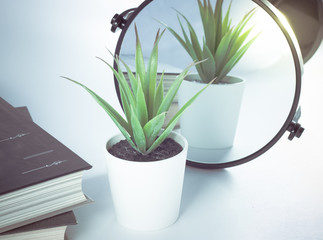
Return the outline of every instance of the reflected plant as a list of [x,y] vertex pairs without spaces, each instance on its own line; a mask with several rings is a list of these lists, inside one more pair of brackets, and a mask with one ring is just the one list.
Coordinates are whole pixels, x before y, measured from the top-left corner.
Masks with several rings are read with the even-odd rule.
[[[250,11],[239,21],[237,25],[232,25],[232,19],[230,18],[231,2],[224,16],[222,8],[223,4],[223,0],[217,0],[214,10],[213,9],[210,0],[202,0],[204,1],[198,0],[199,9],[204,31],[203,42],[201,47],[196,33],[192,25],[183,14],[176,10],[179,23],[182,31],[183,37],[182,37],[172,28],[161,22],[172,34],[180,43],[191,57],[195,61],[208,60],[196,66],[197,70],[202,82],[208,83],[212,79],[216,78],[214,84],[221,82],[224,78],[240,60],[255,40],[259,34],[258,34],[250,40],[246,41],[253,28],[254,27],[244,30],[247,24],[255,13],[255,8]],[[188,28],[188,32],[185,31],[180,16],[184,19]]]
[[[66,77],[64,78],[77,84],[84,88],[107,113],[133,148],[142,154],[147,155],[153,151],[166,139],[173,129],[181,115],[204,90],[208,85],[192,97],[170,120],[164,130],[162,130],[165,120],[166,115],[179,88],[184,78],[188,73],[193,64],[189,66],[178,75],[165,95],[163,83],[164,74],[163,72],[159,83],[157,85],[158,48],[158,44],[165,30],[162,33],[158,30],[146,70],[142,49],[136,26],[135,25],[136,41],[136,51],[135,60],[136,70],[135,75],[131,70],[128,65],[117,56],[114,60],[119,68],[116,70],[108,63],[104,60],[100,58],[113,72],[119,84],[120,88],[121,101],[125,117],[125,119],[107,102],[93,91],[84,85],[76,81]],[[126,73],[122,72],[121,63],[126,68]],[[128,84],[125,73],[129,76],[130,84]]]

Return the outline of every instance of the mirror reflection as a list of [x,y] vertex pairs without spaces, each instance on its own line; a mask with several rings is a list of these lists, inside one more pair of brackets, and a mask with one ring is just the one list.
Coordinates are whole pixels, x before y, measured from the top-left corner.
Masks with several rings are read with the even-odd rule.
[[[230,6],[230,1],[224,0],[222,8],[222,21],[230,8],[231,26],[237,26],[246,14],[255,9],[250,19],[243,30],[242,34],[252,28],[244,43],[255,39],[235,66],[216,84],[212,84],[200,97],[183,115],[177,128],[189,141],[188,160],[195,162],[214,164],[226,163],[238,160],[253,154],[270,142],[280,130],[284,124],[292,108],[296,87],[294,63],[289,46],[283,34],[272,18],[265,11],[249,0],[234,0]],[[184,38],[179,19],[180,18],[183,27],[189,37],[189,30],[185,19],[178,12],[184,15],[195,30],[198,41],[202,49],[205,36],[203,25],[197,0],[176,1],[168,0],[155,0],[150,3],[135,17],[126,32],[120,50],[120,58],[124,61],[135,71],[135,41],[134,24],[136,24],[139,32],[144,56],[147,63],[156,31],[160,28],[165,30],[165,24]],[[159,77],[164,71],[164,83],[167,87],[181,71],[193,62],[192,57],[170,30],[166,30],[159,44]],[[187,100],[185,94],[191,95],[199,90],[201,83],[196,82],[200,73],[197,67],[191,67],[191,74],[183,83],[172,109],[176,110],[181,103]],[[211,0],[213,11],[218,1]],[[211,60],[207,59],[203,64]]]

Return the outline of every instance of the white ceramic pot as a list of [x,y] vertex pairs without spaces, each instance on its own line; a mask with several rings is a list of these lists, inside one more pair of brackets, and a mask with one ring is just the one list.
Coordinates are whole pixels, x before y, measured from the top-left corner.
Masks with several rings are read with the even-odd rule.
[[[107,167],[112,197],[118,222],[125,227],[137,230],[144,230],[148,231],[162,229],[172,224],[177,220],[179,213],[182,191],[188,146],[187,140],[178,133],[172,132],[169,136],[181,145],[183,149],[180,153],[173,157],[164,160],[149,162],[138,162],[125,160],[117,158],[107,152]],[[110,139],[107,143],[107,149],[111,148],[114,144],[125,138],[120,134]]]
[[[237,127],[240,110],[244,88],[245,81],[239,78],[228,76],[227,79],[231,84],[212,84],[203,92],[183,114],[180,120],[180,125],[181,133],[187,140],[190,147],[196,148],[219,149],[232,147]],[[198,75],[189,75],[183,82],[178,93],[178,97],[179,107],[182,107],[190,98],[192,96],[205,86],[205,84],[190,80],[198,78]]]

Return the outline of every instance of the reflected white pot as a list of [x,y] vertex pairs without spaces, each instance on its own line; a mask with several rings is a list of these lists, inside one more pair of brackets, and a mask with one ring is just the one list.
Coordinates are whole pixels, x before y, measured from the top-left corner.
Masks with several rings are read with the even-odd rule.
[[[201,94],[185,112],[180,119],[181,134],[187,139],[190,147],[198,148],[219,149],[232,147],[234,140],[238,122],[243,93],[245,84],[245,80],[238,78],[230,76],[226,77],[230,84],[212,84]],[[188,75],[180,87],[178,94],[179,107],[182,107],[191,97],[205,86],[206,84],[192,81],[192,79],[197,79],[199,75]]]
[[[164,228],[172,224],[177,220],[179,213],[182,191],[188,146],[186,139],[178,133],[172,132],[169,136],[182,146],[183,150],[175,156],[164,160],[149,162],[138,162],[125,160],[117,158],[107,152],[107,167],[112,197],[118,222],[125,227],[137,230],[156,230]],[[125,138],[120,134],[110,139],[107,143],[107,149],[111,148],[114,144]]]

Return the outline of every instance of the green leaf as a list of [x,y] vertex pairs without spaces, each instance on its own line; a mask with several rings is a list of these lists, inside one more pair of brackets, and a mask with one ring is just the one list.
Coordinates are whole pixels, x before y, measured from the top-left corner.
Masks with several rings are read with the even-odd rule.
[[170,87],[163,100],[157,112],[157,114],[159,114],[163,112],[167,112],[171,105],[174,98],[177,93],[180,86],[183,80],[187,74],[191,66],[188,66],[182,73],[178,75]]
[[136,25],[135,24],[136,42],[136,53],[135,58],[136,72],[139,76],[139,78],[141,81],[142,86],[146,97],[147,96],[148,96],[149,85],[148,82],[144,81],[146,80],[145,74],[146,75],[145,65],[144,63],[144,59],[141,46]]
[[155,97],[154,106],[154,110],[153,115],[156,116],[158,110],[163,100],[164,96],[164,81],[163,83],[164,75],[164,71],[163,71],[158,85],[157,88]]
[[223,37],[215,54],[215,61],[217,64],[218,69],[222,69],[227,61],[230,51],[229,50],[230,42],[232,38],[230,37],[232,36],[231,31],[229,33],[228,31],[224,37]]
[[212,52],[214,52],[216,49],[216,39],[217,33],[216,35],[217,29],[217,19],[214,17],[212,7],[210,1],[207,2],[207,4],[205,0],[205,10],[203,14],[203,15],[207,16],[206,28],[205,26],[204,31],[205,39],[206,43],[211,51]]
[[148,154],[152,152],[167,138],[175,126],[176,124],[176,122],[173,122],[168,128],[163,131],[161,135],[157,138],[146,152],[146,154]]
[[132,92],[128,83],[122,71],[121,72],[121,67],[118,59],[116,57],[115,62],[117,63],[118,67],[118,71],[115,70],[111,65],[101,58],[97,57],[99,59],[107,65],[108,65],[111,70],[112,70],[118,82],[120,87],[124,92],[127,98],[130,105],[135,106],[135,102],[133,92]]
[[245,27],[246,25],[254,14],[255,12],[255,8],[253,9],[246,14],[244,16],[242,20],[240,21],[239,21],[238,25],[234,27],[233,34],[232,36],[233,42],[241,35],[241,33]]
[[[123,89],[120,89],[120,95],[123,108],[123,112],[124,111],[129,126],[131,123],[131,110],[127,97],[126,97],[124,92]],[[132,131],[129,131],[129,133],[132,137]]]
[[74,80],[67,77],[62,76],[62,78],[66,79],[84,88],[87,92],[91,94],[91,95],[98,104],[110,115],[112,115],[112,117],[118,121],[123,128],[128,129],[128,124],[122,117],[114,108],[98,95],[95,92],[88,88],[84,85]]
[[[216,69],[217,69],[215,60],[213,55],[207,45],[205,44],[203,47],[203,59],[205,59],[207,60],[199,64],[202,66],[203,70],[203,74],[202,76],[200,74],[201,79],[204,83],[208,83],[211,80],[216,76]],[[202,77],[203,75],[203,78]]]
[[182,107],[173,117],[168,124],[166,128],[166,129],[174,125],[175,126],[177,122],[180,117],[189,106],[196,100],[199,95],[213,83],[216,79],[214,78],[203,88],[198,92],[189,100],[185,103]]
[[[201,47],[194,29],[193,29],[192,25],[184,15],[175,9],[177,13],[179,23],[183,34],[183,38],[176,33],[173,29],[162,23],[172,34],[177,39],[194,61],[206,59],[211,59],[207,62],[195,66],[200,77],[205,82],[214,77],[219,75],[224,72],[223,68],[226,67],[226,71],[230,66],[234,66],[237,62],[231,59],[240,48],[244,46],[244,42],[252,29],[243,32],[244,28],[254,14],[256,9],[253,9],[246,14],[244,16],[235,27],[231,27],[232,19],[230,19],[232,0],[231,1],[227,9],[223,19],[223,0],[217,0],[213,11],[212,5],[210,0],[197,0],[198,5],[202,24],[203,24],[204,35],[202,45],[202,49]],[[188,32],[184,30],[181,20],[181,17],[186,21]],[[214,62],[210,56],[210,52],[213,55]],[[215,83],[217,83],[220,79],[219,77]],[[188,36],[189,33],[190,39]]]
[[[203,58],[199,59],[198,55],[195,51],[192,44],[189,39],[178,16],[178,20],[180,24],[181,30],[182,28],[183,35],[185,39],[187,51],[189,55],[190,55],[194,62],[195,61],[199,61],[203,60]],[[196,63],[195,67],[197,71],[201,78],[201,79],[205,79],[206,78],[204,72],[204,70],[202,66],[203,65],[197,64]],[[202,54],[203,56],[203,53]]]
[[189,52],[189,48],[188,50],[187,45],[185,41],[181,38],[179,34],[178,35],[174,29],[170,27],[166,24],[158,20],[156,20],[160,23],[165,26],[167,30],[169,30],[171,34],[175,37],[188,53]]
[[134,96],[136,96],[136,92],[138,87],[137,84],[138,86],[138,80],[136,76],[135,77],[129,66],[121,59],[119,60],[122,62],[126,69],[128,74],[129,79]]
[[145,80],[149,82],[149,88],[148,107],[148,118],[150,119],[153,117],[154,107],[155,96],[156,86],[157,70],[158,62],[158,44],[161,38],[165,31],[165,29],[159,36],[159,29],[156,36],[156,38],[153,49],[151,53],[147,69],[146,79],[147,78],[149,79]]
[[185,41],[185,46],[186,50],[193,60],[193,61],[198,60],[198,58],[197,54],[196,54],[192,44],[185,31],[181,21],[179,17],[179,15],[177,15],[178,20],[181,28],[182,29],[182,33],[184,37]]
[[105,111],[116,125],[129,143],[133,148],[137,150],[137,148],[132,140],[130,135],[129,132],[132,132],[131,128],[128,124],[119,114],[114,108],[98,95],[90,89],[88,88],[84,85],[76,81],[66,77],[62,77],[84,88]]
[[[222,12],[223,0],[217,0],[214,12],[215,26],[215,32],[214,30],[215,36],[215,44],[216,48],[214,50],[215,53],[218,50],[220,41],[221,41],[222,37]],[[211,5],[210,1],[209,0],[209,5]],[[211,9],[211,6],[210,7]]]
[[170,121],[165,129],[162,133],[151,146],[147,151],[147,155],[148,154],[155,150],[169,135],[173,129],[176,125],[177,122],[186,109],[193,103],[196,99],[207,87],[213,83],[215,79],[214,79],[208,83],[205,87],[193,96],[190,100],[186,102],[182,108],[176,113]]
[[218,78],[221,79],[225,77],[232,69],[240,60],[252,44],[254,42],[258,35],[257,35],[247,43],[241,48],[235,54],[226,64],[223,68]]
[[230,30],[231,26],[230,12],[231,10],[232,0],[231,0],[227,11],[222,23],[222,36],[223,36]]
[[166,112],[165,114],[165,112],[156,116],[152,119],[145,125],[143,129],[146,137],[146,141],[147,147],[148,149],[153,143],[160,132],[162,128],[165,121]]
[[139,81],[137,86],[136,107],[136,111],[139,121],[141,125],[142,126],[143,126],[147,123],[148,119],[148,115],[147,106],[144,93],[141,84],[141,82]]
[[204,4],[199,0],[198,0],[198,4],[200,13],[200,15],[202,22],[205,35],[208,33],[209,33],[208,30],[208,17],[209,17],[206,10],[206,1],[204,0]]
[[140,153],[145,154],[146,150],[146,138],[142,127],[141,124],[138,119],[133,108],[130,110],[132,111],[131,118],[131,124],[133,132],[133,135],[135,143]]
[[197,57],[197,59],[192,59],[195,60],[202,60],[202,50],[198,41],[198,38],[196,33],[193,27],[186,17],[183,14],[176,10],[179,15],[181,15],[186,22],[189,30],[191,40],[191,44],[194,50],[195,54]]
[[249,35],[253,28],[251,28],[246,31],[240,36],[235,40],[236,41],[232,43],[230,51],[229,58],[231,58],[243,45],[246,39]]

